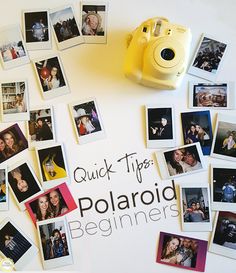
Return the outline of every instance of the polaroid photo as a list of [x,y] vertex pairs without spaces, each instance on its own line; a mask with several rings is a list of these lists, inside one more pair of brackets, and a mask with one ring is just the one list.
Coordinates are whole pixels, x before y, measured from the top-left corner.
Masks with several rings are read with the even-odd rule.
[[27,209],[34,224],[39,221],[45,220],[58,217],[66,214],[77,208],[77,206],[66,183],[63,183],[41,194],[30,200],[25,204]]
[[68,83],[65,74],[62,63],[59,56],[60,55],[55,55],[51,55],[46,58],[41,58],[34,61],[34,66],[35,72],[37,76],[38,82],[42,93],[42,97],[45,99],[51,99],[55,97],[67,94],[70,92]]
[[153,105],[146,105],[145,107],[146,125],[146,138],[147,148],[155,148],[170,147],[174,147],[175,145],[175,128],[174,117],[175,115],[173,106]]
[[213,137],[211,119],[209,110],[205,110],[207,111],[201,111],[189,112],[181,113],[182,130],[183,134],[184,144],[190,144],[199,142],[201,146],[203,154],[204,155],[210,155]]
[[236,161],[236,125],[235,116],[233,115],[229,116],[231,115],[218,114],[214,136],[211,153],[211,156],[214,157],[218,158],[232,161]]
[[54,36],[57,43],[58,49],[61,50],[77,45],[84,43],[84,39],[82,34],[80,28],[73,6],[69,5],[70,6],[66,6],[50,10],[50,18],[52,27],[54,32]]
[[226,53],[227,48],[227,44],[216,40],[216,39],[204,34],[203,34],[200,40],[200,42],[195,54],[192,62],[189,68],[188,73],[201,78],[214,82],[216,79],[218,73],[222,65],[223,60]]
[[235,82],[230,82],[218,83],[220,82],[212,83],[205,83],[189,82],[189,107],[192,108],[206,108],[218,110],[223,110],[234,109],[236,104],[235,91]]
[[206,163],[202,153],[201,147],[199,142],[187,145],[178,147],[164,151],[158,151],[155,153],[157,160],[160,172],[162,179],[167,179],[179,177],[185,175],[192,174],[206,170]]
[[214,227],[211,238],[210,242],[209,251],[210,252],[230,258],[235,259],[236,259],[236,213],[232,212],[221,211],[216,213]]
[[104,139],[106,136],[104,128],[101,117],[96,100],[94,98],[90,98],[90,99],[79,101],[69,104],[69,108],[73,122],[74,129],[76,134],[77,138],[79,144],[83,144],[95,141],[95,140]]
[[44,189],[48,189],[52,187],[56,186],[64,182],[69,183],[69,176],[67,164],[64,149],[63,144],[57,144],[59,143],[51,145],[45,146],[42,148],[36,147],[35,151],[37,156],[38,163],[40,170],[40,178]]
[[107,43],[107,22],[108,4],[104,2],[92,2],[84,1],[82,2],[81,3],[81,19],[82,33],[86,44],[87,43]]
[[29,146],[31,149],[36,147],[42,147],[45,145],[47,145],[55,143],[56,141],[55,124],[53,111],[53,107],[51,106],[46,107],[44,106],[45,107],[40,107],[30,110],[30,119],[29,119],[27,128],[28,134],[28,140]]
[[49,24],[49,13],[47,9],[34,9],[32,10],[24,10],[23,13],[23,32],[25,40],[26,45],[28,50],[34,50],[51,49],[52,46],[51,41],[51,36]]
[[212,164],[211,167],[211,196],[212,208],[213,210],[222,211],[236,211],[236,167],[232,165],[231,166],[229,165],[222,167],[222,165]]
[[20,81],[2,82],[1,83],[1,113],[2,121],[5,122],[18,121],[22,121],[29,120],[29,104],[28,85],[26,80],[18,80]]
[[182,231],[212,231],[212,219],[211,215],[210,196],[209,188],[208,184],[191,183],[189,184],[180,184],[180,199],[181,215]]
[[0,163],[2,163],[28,148],[28,144],[27,140],[23,134],[18,124],[15,124],[11,126],[0,132]]
[[192,270],[200,272],[205,272],[205,267],[207,252],[207,247],[208,243],[207,241],[175,234],[170,233],[160,232],[160,236],[159,241],[156,262],[159,263],[176,267],[184,269]]
[[17,271],[20,270],[24,269],[24,268],[29,262],[33,260],[34,256],[38,253],[38,249],[37,248],[32,241],[28,238],[26,234],[23,233],[15,224],[10,218],[5,218],[0,224],[0,252],[4,257],[9,258],[14,261],[14,267]]
[[8,69],[29,63],[30,62],[28,54],[26,48],[26,46],[22,37],[21,31],[19,26],[17,25],[11,25],[0,29],[0,59],[2,63],[4,69]]
[[5,168],[0,168],[0,211],[4,211],[8,210],[9,205],[8,204],[9,200],[8,189],[8,182],[7,169]]
[[50,219],[39,222],[37,222],[37,228],[40,245],[40,250],[43,266],[45,270],[68,265],[73,264],[72,250],[70,241],[68,229],[65,217],[60,217],[55,219]]
[[8,168],[8,183],[14,198],[18,206],[22,211],[26,209],[25,204],[26,202],[34,197],[39,194],[43,192],[42,188],[33,170],[29,164],[29,163],[24,161],[20,161],[13,165]]

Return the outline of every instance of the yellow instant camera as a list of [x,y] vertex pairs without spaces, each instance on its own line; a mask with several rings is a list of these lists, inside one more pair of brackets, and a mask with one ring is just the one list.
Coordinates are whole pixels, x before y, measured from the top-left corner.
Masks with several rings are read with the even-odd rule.
[[127,54],[125,60],[124,72],[127,77],[143,85],[159,89],[176,89],[179,85],[186,71],[188,59],[191,40],[191,33],[190,29],[183,26],[172,24],[165,18],[159,17],[155,17],[144,22],[131,34],[127,40],[128,44]]

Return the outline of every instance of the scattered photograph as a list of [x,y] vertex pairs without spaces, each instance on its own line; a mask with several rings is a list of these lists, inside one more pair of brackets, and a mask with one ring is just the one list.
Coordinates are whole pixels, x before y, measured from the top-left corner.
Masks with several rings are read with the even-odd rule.
[[28,89],[27,82],[25,81],[17,81],[15,82],[7,82],[1,83],[1,112],[2,120],[3,122],[20,121],[29,120],[29,108],[28,93]]
[[160,173],[163,179],[167,179],[181,176],[195,173],[206,170],[206,165],[201,148],[200,143],[199,142],[191,144],[165,151],[160,151],[156,152],[156,156],[159,167]]
[[221,211],[216,213],[214,228],[211,238],[210,243],[209,251],[219,255],[225,256],[229,258],[236,259],[236,213],[223,211]]
[[189,112],[181,113],[182,131],[183,132],[184,144],[190,144],[198,142],[200,143],[202,149],[203,155],[210,155],[211,151],[212,142],[213,138],[212,129],[211,119],[209,110],[205,110],[207,111],[203,111]]
[[8,210],[8,183],[7,170],[2,168],[0,170],[0,211],[3,211]]
[[236,211],[236,168],[233,166],[225,166],[223,167],[222,165],[212,164],[211,167],[211,188],[212,196],[211,194],[212,208],[213,210],[222,211]]
[[0,132],[0,163],[1,163],[11,158],[29,147],[26,139],[17,123],[13,125]]
[[64,216],[56,219],[51,219],[40,222],[37,222],[37,227],[40,244],[40,250],[42,258],[43,264],[44,269],[49,269],[62,266],[68,265],[73,263],[72,253],[70,243],[68,230]]
[[200,240],[195,238],[186,237],[181,235],[172,234],[170,233],[160,232],[160,236],[159,241],[157,257],[156,262],[159,263],[177,267],[197,271],[204,272],[207,252],[207,248],[208,242],[204,240]]
[[216,40],[216,39],[212,38],[207,35],[203,34],[200,41],[199,46],[194,57],[191,65],[188,71],[188,73],[210,81],[215,81],[216,78],[220,68],[226,52],[227,44]]
[[211,156],[224,159],[227,160],[236,161],[236,126],[235,117],[234,115],[230,116],[225,115],[221,114],[218,114],[217,119],[216,127],[212,147]]
[[55,97],[67,94],[70,92],[61,61],[60,60],[59,56],[55,55],[52,55],[46,59],[45,58],[34,61],[34,66],[38,80],[42,93],[43,98],[46,99],[51,99]]
[[21,65],[26,64],[30,62],[24,41],[22,37],[20,27],[17,25],[10,25],[12,26],[1,28],[0,31],[0,58],[4,69],[7,69],[15,67]]
[[0,223],[0,253],[5,257],[12,259],[16,270],[22,270],[34,257],[37,254],[38,250],[31,240],[16,226],[10,218],[5,218],[3,222]]
[[54,9],[50,11],[50,16],[51,22],[54,32],[57,44],[59,50],[65,49],[85,42],[81,32],[74,10],[72,6],[65,6],[67,7],[62,7]]
[[53,110],[52,106],[48,107],[41,107],[36,109],[30,110],[30,119],[28,122],[28,139],[30,148],[39,147],[53,143],[56,141],[56,136],[55,132],[54,119]]
[[50,49],[51,47],[51,37],[49,23],[49,15],[48,10],[27,10],[23,11],[23,31],[26,44],[28,50],[46,49]]
[[234,109],[235,107],[235,83],[233,82],[215,83],[198,83],[190,82],[189,85],[189,107],[192,108],[206,108],[219,110],[222,109],[222,110],[227,109]]
[[66,214],[77,208],[77,206],[66,183],[63,183],[45,192],[30,200],[25,204],[27,209],[34,224],[38,221],[40,221],[58,217]]
[[42,188],[37,178],[32,169],[28,163],[24,161],[21,161],[11,166],[8,170],[8,180],[10,188],[17,203],[21,211],[26,209],[25,204],[25,202],[44,191],[42,189]]
[[44,189],[48,189],[54,186],[56,186],[63,182],[69,182],[69,177],[68,170],[65,158],[65,154],[64,149],[62,144],[53,144],[55,145],[50,145],[43,148],[36,147],[36,153],[38,161],[38,163],[40,167],[40,174],[42,185]]
[[198,183],[193,183],[189,184],[184,184],[180,185],[180,201],[181,213],[182,231],[211,231],[212,229],[211,213],[209,188],[208,185],[201,185]]
[[99,3],[99,2],[95,4],[94,2],[82,2],[81,5],[81,12],[82,16],[81,19],[82,33],[84,37],[85,41],[85,43],[106,43],[107,41],[107,7],[108,9],[107,3]]
[[159,106],[158,105],[154,106],[147,106],[149,105],[145,106],[146,122],[146,134],[147,148],[154,148],[171,147],[175,146],[175,136],[174,134],[175,130],[174,121],[173,116],[174,118],[174,112],[173,107]]
[[79,144],[83,144],[97,140],[105,138],[105,131],[102,122],[97,103],[95,99],[89,99],[91,100],[87,100],[71,103],[69,106],[72,118],[75,131]]

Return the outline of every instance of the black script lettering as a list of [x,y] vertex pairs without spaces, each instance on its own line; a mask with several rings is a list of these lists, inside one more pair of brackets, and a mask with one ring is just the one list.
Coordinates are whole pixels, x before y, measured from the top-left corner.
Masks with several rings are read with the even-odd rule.
[[82,168],[78,167],[74,170],[74,180],[78,183],[82,183],[80,182],[86,181],[86,170]]
[[132,158],[132,155],[136,155],[137,154],[135,151],[134,153],[128,154],[126,152],[125,156],[117,160],[117,162],[120,162],[125,159],[126,166],[126,170],[129,174],[130,170],[130,165],[129,158],[133,159]]

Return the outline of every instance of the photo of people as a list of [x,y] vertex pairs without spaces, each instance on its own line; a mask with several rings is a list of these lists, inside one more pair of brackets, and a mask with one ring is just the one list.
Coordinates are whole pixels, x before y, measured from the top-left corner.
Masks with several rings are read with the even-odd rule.
[[28,121],[29,141],[31,146],[34,146],[39,144],[43,142],[44,143],[50,141],[55,141],[55,137],[53,121],[53,115],[52,108],[41,108],[39,109],[30,111],[30,120]]
[[213,136],[212,133],[212,128],[210,115],[210,111],[197,111],[195,112],[191,112],[181,113],[182,129],[184,140],[184,144],[189,144],[199,142],[201,146],[203,154],[206,155],[210,155]]
[[160,236],[157,257],[156,262],[169,265],[197,271],[204,272],[206,258],[207,246],[207,241],[186,237],[168,233],[160,232]]
[[30,200],[26,203],[26,207],[34,223],[38,221],[40,221],[57,217],[68,213],[76,208],[77,208],[77,206],[66,184],[67,183],[64,183],[60,185],[55,187],[40,195]]
[[5,169],[0,169],[0,211],[3,209],[1,208],[6,206],[2,206],[2,204],[6,204],[7,200],[7,190],[6,177],[6,173]]
[[19,127],[18,124],[15,124],[0,132],[0,163],[1,163],[12,157],[16,155],[22,151],[28,148],[28,144],[27,141]]
[[190,146],[184,146],[177,149],[166,152],[164,152],[164,156],[167,167],[169,174],[169,176],[173,176],[185,173],[189,173],[203,169],[203,165],[202,165],[200,156],[196,145],[192,145]]

